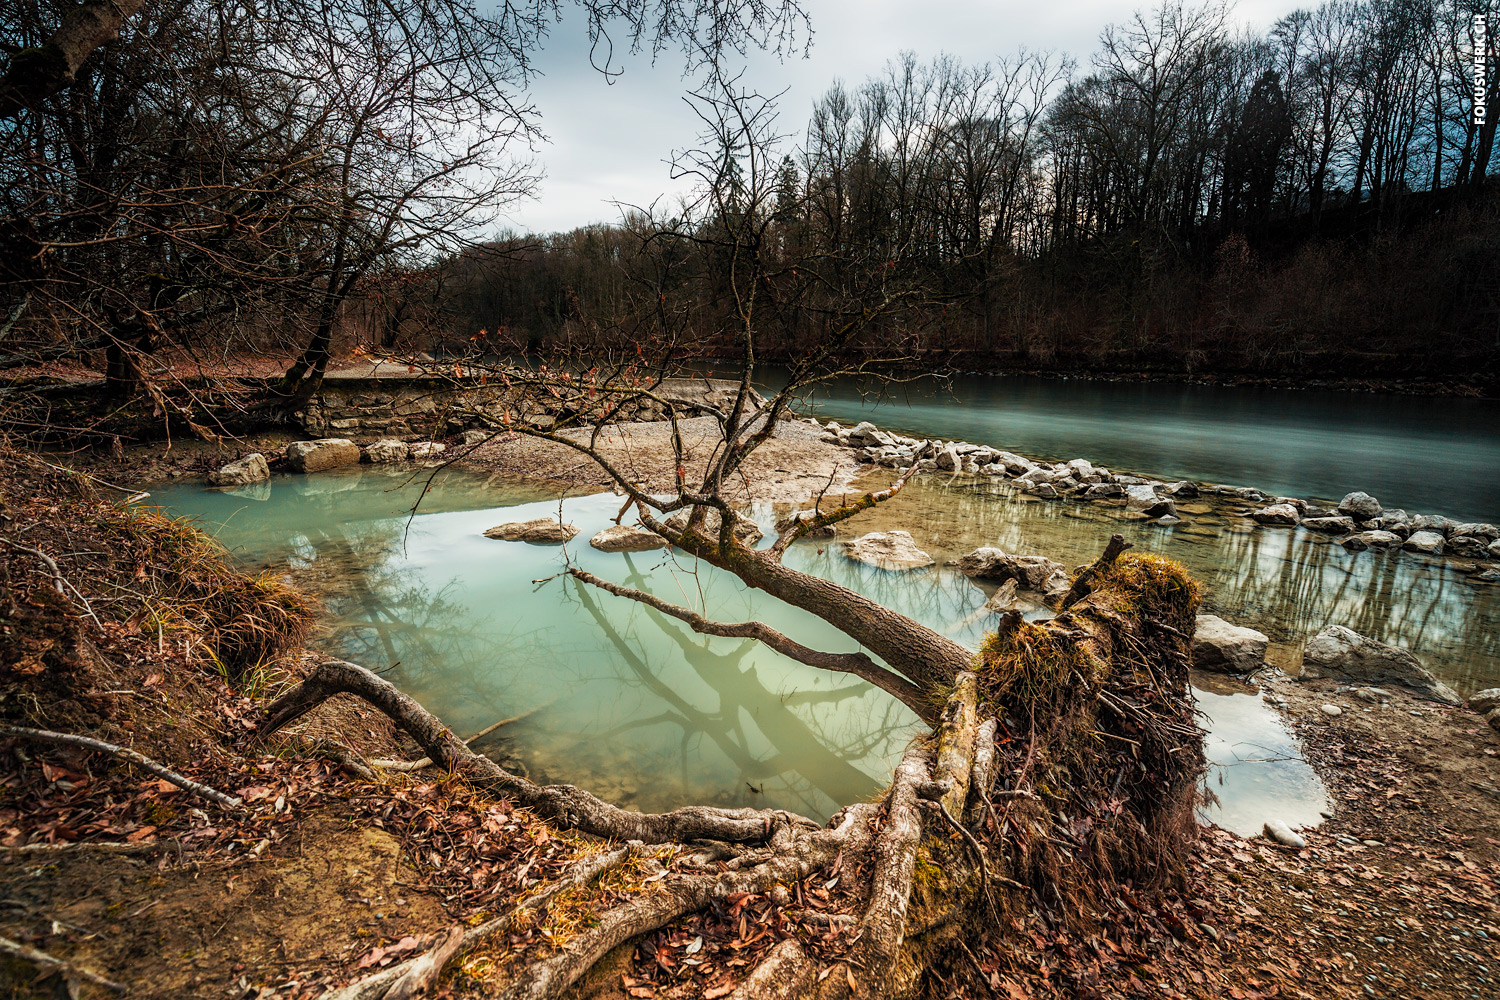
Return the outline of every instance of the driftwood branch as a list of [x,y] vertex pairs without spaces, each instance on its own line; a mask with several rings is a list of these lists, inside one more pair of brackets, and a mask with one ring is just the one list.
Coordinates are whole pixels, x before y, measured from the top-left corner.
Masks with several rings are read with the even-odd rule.
[[935,709],[923,695],[922,689],[907,679],[881,666],[864,653],[835,653],[811,649],[761,622],[724,623],[710,620],[686,608],[672,604],[644,591],[615,584],[575,567],[568,571],[575,579],[615,595],[639,602],[686,623],[697,633],[724,637],[755,639],[790,658],[814,667],[857,676],[880,688],[904,703],[930,724],[936,721]]
[[1132,547],[1132,543],[1125,540],[1123,535],[1117,533],[1112,536],[1103,553],[1092,565],[1079,575],[1058,605],[1059,612],[1066,610],[1090,593],[1094,584],[1121,553]]
[[132,749],[87,737],[8,725],[2,725],[0,729],[0,736],[9,736],[33,741],[74,746],[105,753],[140,767],[188,792],[210,800],[228,809],[237,810],[243,806],[242,799],[225,794],[169,769]]
[[43,969],[48,973],[55,972],[61,973],[65,978],[76,978],[118,993],[128,992],[128,987],[84,968],[40,950],[0,936],[0,954],[7,955],[29,963]]
[[915,472],[920,461],[930,448],[930,442],[924,442],[914,450],[911,465],[886,489],[864,495],[858,499],[826,512],[816,510],[806,511],[794,516],[791,524],[779,536],[770,551],[778,560],[793,542],[819,529],[830,526],[887,501],[897,495]]

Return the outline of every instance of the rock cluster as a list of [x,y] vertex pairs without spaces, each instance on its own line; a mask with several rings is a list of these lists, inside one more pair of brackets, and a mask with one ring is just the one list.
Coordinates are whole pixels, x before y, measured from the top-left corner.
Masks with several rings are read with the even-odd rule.
[[980,547],[958,559],[952,564],[970,578],[999,582],[1015,580],[1018,586],[1049,596],[1066,592],[1070,585],[1069,575],[1063,565],[1041,555],[1011,555],[996,547]]
[[[1177,503],[1207,494],[1258,506],[1246,512],[1250,520],[1263,526],[1299,528],[1339,538],[1342,547],[1352,552],[1398,549],[1429,555],[1500,562],[1500,527],[1487,523],[1462,523],[1440,515],[1412,515],[1402,509],[1387,509],[1372,495],[1358,491],[1347,494],[1334,506],[1324,506],[1299,498],[1269,496],[1256,488],[1163,481],[1116,473],[1081,458],[1063,462],[1039,462],[1011,452],[966,442],[917,439],[882,430],[868,421],[849,428],[832,421],[823,425],[823,440],[853,449],[859,461],[892,468],[915,467],[920,472],[976,475],[1010,480],[1025,495],[1044,500],[1072,499],[1123,504],[1131,516],[1150,518],[1166,528],[1179,523]],[[1500,565],[1472,565],[1469,580],[1475,583],[1500,582]]]

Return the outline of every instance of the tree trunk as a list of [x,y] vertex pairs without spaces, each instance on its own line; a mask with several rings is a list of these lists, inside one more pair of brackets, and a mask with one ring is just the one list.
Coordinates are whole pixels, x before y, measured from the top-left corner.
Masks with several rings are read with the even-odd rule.
[[[769,550],[753,550],[735,541],[725,548],[698,533],[688,533],[677,544],[715,566],[735,574],[746,584],[814,614],[832,624],[916,684],[925,688],[946,688],[972,662],[973,654],[959,643],[848,588],[783,565]],[[648,518],[642,518],[648,528],[662,527]],[[661,533],[669,536],[675,533],[667,527]]]

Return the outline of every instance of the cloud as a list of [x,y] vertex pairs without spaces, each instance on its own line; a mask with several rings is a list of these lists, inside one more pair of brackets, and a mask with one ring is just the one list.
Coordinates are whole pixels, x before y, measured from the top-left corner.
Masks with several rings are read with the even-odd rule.
[[[681,98],[693,82],[683,76],[681,55],[668,50],[653,65],[649,55],[615,54],[615,64],[625,71],[611,81],[591,67],[582,20],[574,15],[557,28],[535,64],[542,71],[530,91],[551,142],[538,150],[537,160],[546,172],[538,199],[520,204],[501,225],[535,233],[565,230],[596,221],[615,221],[619,214],[612,201],[641,205],[674,190],[667,163],[673,150],[692,146],[699,124]],[[1126,19],[1141,5],[1107,0],[1055,0],[1046,3],[990,0],[808,0],[814,35],[808,55],[797,53],[780,60],[767,53],[752,53],[746,61],[744,84],[765,93],[786,92],[780,103],[782,131],[801,134],[813,102],[836,78],[855,84],[878,72],[904,49],[914,51],[923,62],[944,52],[968,62],[981,62],[1023,48],[1067,53],[1085,65],[1105,25]],[[1304,3],[1293,0],[1248,0],[1235,6],[1234,20],[1261,28]]]

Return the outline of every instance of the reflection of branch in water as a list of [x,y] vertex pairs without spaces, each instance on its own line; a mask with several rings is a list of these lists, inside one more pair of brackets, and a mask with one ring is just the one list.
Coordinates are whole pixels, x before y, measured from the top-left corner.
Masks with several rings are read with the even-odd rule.
[[[689,664],[720,696],[722,705],[729,705],[738,699],[754,717],[763,734],[775,745],[756,708],[763,703],[762,695],[770,692],[759,683],[757,670],[752,666],[743,674],[756,685],[752,688],[735,685],[724,689],[714,678],[727,679],[739,672],[738,662],[754,645],[737,647],[732,663],[712,651],[712,639],[695,640],[693,635],[665,615],[647,606],[643,609],[668,638],[676,644]],[[857,731],[858,738],[875,744],[887,740],[906,723],[905,707],[895,700],[877,697],[877,703],[884,705],[884,724],[875,726],[865,719]],[[857,682],[844,688],[821,692],[813,691],[793,692],[778,699],[780,705],[787,708],[798,703],[811,707],[836,704],[852,694],[869,693],[874,686]],[[827,747],[827,734],[815,735],[804,719],[787,711],[786,716],[795,721],[792,727],[794,733],[806,733],[817,747]],[[648,581],[628,554],[626,583],[643,590]],[[835,754],[839,759],[852,760],[865,756],[853,757]],[[749,700],[739,696],[746,692],[750,694]],[[899,717],[900,722],[892,721],[892,715]]]
[[880,786],[874,779],[834,754],[807,728],[807,724],[788,709],[758,681],[754,668],[744,669],[739,664],[757,644],[741,642],[731,654],[717,654],[688,640],[682,630],[648,609],[647,614],[679,648],[690,666],[720,697],[719,709],[711,714],[692,707],[660,681],[610,623],[585,585],[576,582],[578,597],[625,660],[651,690],[691,721],[688,726],[708,735],[740,769],[744,780],[766,776],[767,762],[751,755],[741,727],[743,718],[752,717],[763,737],[777,750],[773,775],[795,770],[835,802],[874,794]]

